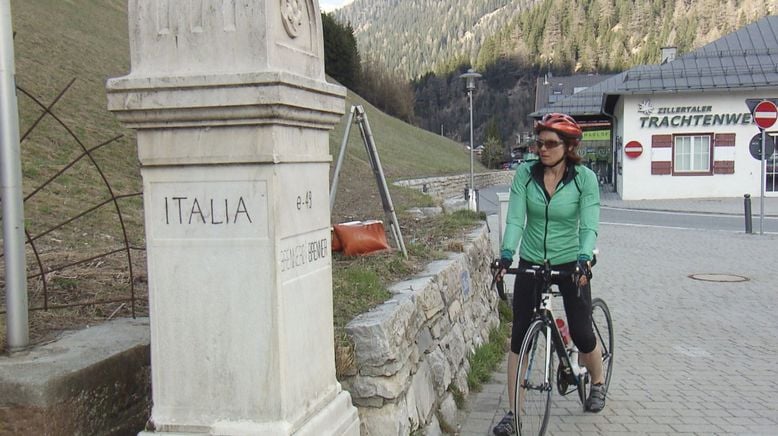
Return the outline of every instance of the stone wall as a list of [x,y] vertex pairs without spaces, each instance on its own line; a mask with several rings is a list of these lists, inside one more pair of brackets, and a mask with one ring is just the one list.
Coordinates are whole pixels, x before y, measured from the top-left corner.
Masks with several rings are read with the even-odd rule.
[[118,436],[136,434],[143,429],[150,413],[151,399],[149,340],[149,324],[147,318],[116,320],[77,331],[64,333],[58,340],[7,356],[0,356],[0,436],[25,435],[63,436],[80,435],[95,435]]
[[[466,237],[463,253],[451,254],[448,259],[432,262],[422,273],[411,279],[391,286],[392,298],[378,308],[357,317],[348,324],[347,331],[355,346],[355,362],[342,384],[350,393],[359,413],[362,436],[405,436],[422,427],[426,436],[439,435],[446,425],[454,425],[457,413],[452,391],[454,387],[465,395],[469,393],[466,376],[469,369],[467,357],[475,348],[488,340],[489,331],[498,325],[497,294],[489,291],[489,262],[492,257],[487,226],[483,225]],[[0,435],[37,434],[53,436],[79,434],[97,434],[114,435],[135,434],[142,429],[150,413],[149,319],[121,319],[64,335],[59,340],[13,356],[0,356]]]
[[[465,186],[469,184],[470,174],[464,174],[462,175],[433,177],[403,180],[394,182],[395,185],[413,188],[426,193],[439,199],[443,199],[455,197],[463,197]],[[474,174],[474,181],[476,189],[501,184],[511,184],[515,171],[512,170],[508,171],[503,170],[477,174]]]
[[382,305],[353,319],[345,328],[355,347],[355,363],[341,383],[351,394],[353,403],[359,408],[362,436],[405,436],[415,429],[424,428],[426,435],[438,434],[448,425],[453,426],[457,412],[451,388],[455,388],[467,395],[469,391],[466,377],[469,370],[468,356],[474,349],[488,340],[490,330],[498,325],[497,294],[489,290],[490,279],[489,262],[492,256],[487,226],[483,225],[465,238],[464,253],[453,254],[447,259],[431,263],[423,273],[410,280],[394,284],[390,289],[394,296]]

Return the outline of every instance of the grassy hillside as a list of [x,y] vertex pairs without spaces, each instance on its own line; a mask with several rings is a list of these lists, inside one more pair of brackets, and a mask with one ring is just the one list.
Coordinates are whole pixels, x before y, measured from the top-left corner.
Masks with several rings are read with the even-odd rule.
[[[129,51],[126,0],[11,0],[15,38],[15,57],[18,86],[31,95],[19,92],[21,135],[36,125],[21,143],[24,193],[29,196],[52,177],[54,181],[25,201],[26,228],[33,237],[61,224],[60,228],[37,239],[35,244],[45,269],[49,304],[65,304],[128,297],[130,276],[126,251],[56,271],[50,269],[122,248],[124,237],[115,207],[110,202],[79,218],[74,217],[111,199],[103,175],[116,196],[130,196],[119,200],[129,245],[142,248],[144,244],[142,199],[132,195],[141,191],[141,181],[133,132],[122,128],[106,107],[105,82],[107,78],[120,76],[129,72]],[[468,172],[470,156],[456,143],[413,127],[379,112],[350,92],[345,107],[360,103],[367,111],[385,172],[390,179]],[[377,190],[357,128],[353,125],[333,220],[383,217]],[[116,302],[88,307],[31,314],[32,334],[39,339],[48,331],[114,316],[129,315],[128,305]],[[145,311],[145,252],[134,249],[131,254],[140,314]],[[391,188],[397,210],[431,201],[409,190]],[[44,291],[42,278],[33,278],[28,285],[31,306],[41,306]],[[346,122],[345,117],[330,135],[330,150],[336,159]],[[51,111],[66,127],[42,110],[34,101],[50,106],[74,78],[73,82]],[[89,150],[120,135],[118,139],[82,158],[57,177],[58,172]],[[31,251],[28,247],[28,271],[33,275],[40,270]],[[5,318],[0,314],[0,348],[4,348]],[[4,299],[0,299],[0,311],[4,310]]]
[[[449,139],[415,127],[381,112],[357,95],[349,91],[346,103],[347,112],[352,105],[361,105],[365,108],[386,176],[392,179],[462,173],[469,171],[469,153],[465,148]],[[361,160],[366,159],[358,127],[355,123],[350,130],[348,151],[358,151],[350,155]],[[348,116],[346,114],[330,136],[330,149],[334,159],[336,158],[343,136]]]
[[[33,101],[33,97],[48,107],[74,78],[75,80],[51,111],[77,136],[77,140],[51,116],[45,116],[22,143],[24,191],[27,195],[84,152],[80,144],[89,149],[119,135],[125,135],[117,141],[94,152],[94,159],[106,176],[117,195],[139,192],[141,188],[132,132],[122,129],[112,114],[107,111],[104,85],[106,78],[125,74],[129,68],[127,21],[124,2],[116,1],[95,2],[87,1],[37,0],[33,1],[15,0],[11,2],[15,37],[17,84],[32,96],[19,93],[20,129],[22,136],[30,129],[44,111]],[[56,179],[52,185],[25,202],[29,229],[34,235],[54,225],[62,219],[110,197],[99,173],[89,159],[83,159]],[[91,240],[110,229],[92,227],[97,223],[107,220],[114,221],[112,208],[105,208],[96,218],[84,223],[74,223],[76,235],[60,234],[58,239],[70,240],[73,235],[88,236]],[[135,243],[143,243],[137,236],[141,226],[140,202],[136,200],[128,210]],[[77,233],[81,230],[87,231],[87,235]],[[110,237],[118,237],[112,231]]]
[[[365,109],[384,172],[389,182],[405,178],[468,173],[470,167],[469,152],[462,146],[446,138],[412,126],[383,113],[349,90],[346,102],[346,114],[330,135],[330,150],[333,157],[332,174],[336,162],[348,119],[348,112],[352,105],[361,105]],[[342,169],[334,208],[332,212],[333,222],[355,219],[375,219],[384,217],[376,183],[368,161],[358,125],[353,121],[349,135],[349,141],[346,147],[347,156]],[[426,201],[405,189],[390,186],[390,191],[396,210],[401,211],[404,206],[415,206]],[[475,172],[486,171],[476,158]]]

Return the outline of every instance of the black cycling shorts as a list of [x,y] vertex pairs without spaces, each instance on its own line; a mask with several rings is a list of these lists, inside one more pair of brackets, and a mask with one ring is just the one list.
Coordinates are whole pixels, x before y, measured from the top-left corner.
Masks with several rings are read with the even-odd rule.
[[[553,284],[557,284],[562,295],[570,333],[572,339],[581,353],[591,353],[596,347],[596,340],[593,328],[592,317],[591,288],[589,284],[581,288],[580,298],[578,294],[577,287],[569,276],[552,279]],[[542,279],[528,274],[516,274],[513,299],[513,321],[511,343],[511,351],[518,354],[520,350],[524,336],[529,327],[534,309],[539,303]],[[555,270],[572,272],[575,268],[577,262],[575,262],[552,266]],[[519,269],[531,268],[533,264],[520,258]]]

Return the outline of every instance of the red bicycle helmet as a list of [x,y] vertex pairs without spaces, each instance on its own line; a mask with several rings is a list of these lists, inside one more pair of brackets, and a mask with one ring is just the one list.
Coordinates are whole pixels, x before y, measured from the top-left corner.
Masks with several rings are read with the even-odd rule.
[[568,115],[561,113],[550,113],[543,116],[541,120],[536,122],[534,129],[536,134],[543,130],[550,130],[555,132],[564,138],[568,138],[578,140],[582,137],[582,130],[576,121]]

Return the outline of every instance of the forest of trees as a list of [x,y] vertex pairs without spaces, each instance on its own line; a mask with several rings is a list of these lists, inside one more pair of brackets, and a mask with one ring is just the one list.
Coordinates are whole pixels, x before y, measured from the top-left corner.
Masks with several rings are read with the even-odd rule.
[[476,56],[483,41],[494,32],[507,24],[523,10],[539,1],[536,0],[355,0],[355,2],[335,11],[335,18],[342,23],[352,23],[363,58],[389,66],[407,78],[418,77],[430,71],[441,71],[448,65],[449,71],[463,60],[467,60]]
[[361,59],[352,27],[348,24],[341,24],[335,21],[333,17],[327,14],[321,14],[324,44],[325,72],[347,88],[355,90],[360,81]]
[[438,74],[450,72],[465,62],[483,69],[500,57],[512,57],[558,71],[604,72],[619,71],[636,64],[657,62],[661,46],[675,46],[683,53],[712,41],[763,16],[778,13],[778,3],[774,0],[450,0],[444,1],[422,0],[357,0],[336,11],[335,19],[353,26],[362,57],[383,64],[408,78],[418,78],[430,72]]
[[394,70],[390,70],[383,65],[370,61],[362,62],[360,54],[354,35],[354,29],[348,24],[340,24],[330,15],[322,13],[325,69],[326,73],[344,86],[359,93],[363,97],[384,112],[409,123],[415,123],[414,110],[415,95],[410,83],[402,76]]

